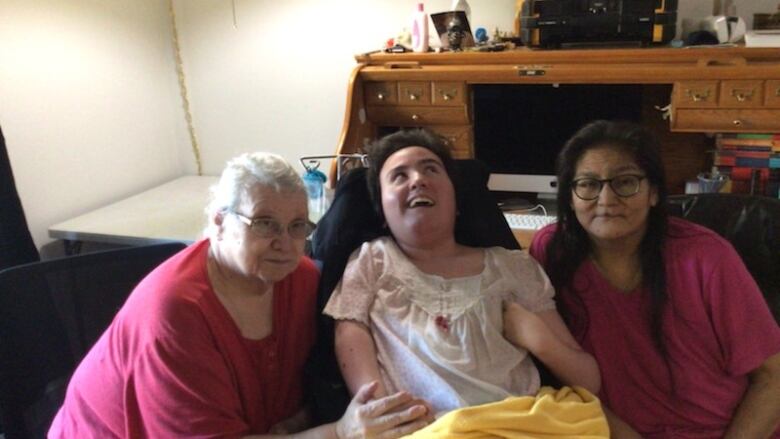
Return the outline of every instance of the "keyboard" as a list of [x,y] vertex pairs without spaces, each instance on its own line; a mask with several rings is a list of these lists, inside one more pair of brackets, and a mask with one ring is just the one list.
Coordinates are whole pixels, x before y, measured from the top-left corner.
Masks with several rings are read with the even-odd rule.
[[532,214],[504,213],[504,216],[511,229],[538,230],[547,225],[556,221],[556,216]]

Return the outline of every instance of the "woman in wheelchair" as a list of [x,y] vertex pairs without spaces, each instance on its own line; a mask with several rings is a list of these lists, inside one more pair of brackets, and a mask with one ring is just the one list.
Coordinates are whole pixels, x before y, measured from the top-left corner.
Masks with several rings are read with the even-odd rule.
[[541,267],[525,253],[497,247],[479,248],[457,244],[454,233],[457,210],[454,183],[454,163],[443,140],[424,130],[396,132],[378,141],[368,149],[370,167],[367,171],[369,190],[376,209],[386,223],[391,235],[365,243],[351,255],[342,279],[325,307],[325,313],[336,319],[335,349],[345,381],[353,393],[366,383],[379,381],[379,396],[403,390],[425,401],[434,415],[460,408],[499,401],[513,395],[535,395],[540,387],[539,374],[528,352],[533,353],[565,384],[578,385],[597,393],[601,381],[595,360],[576,343],[555,309],[552,287]]
[[768,437],[780,437],[776,430],[780,416],[780,332],[759,290],[732,246],[712,231],[677,218],[667,218],[664,207],[666,199],[664,173],[657,145],[648,131],[632,124],[598,121],[584,127],[567,142],[558,159],[558,222],[536,233],[530,252],[543,264],[559,296],[559,308],[576,339],[599,361],[603,385],[599,397],[607,410],[613,437],[677,438]]
[[[228,163],[218,184],[212,189],[207,236],[160,265],[137,286],[112,323],[75,371],[64,402],[49,431],[49,438],[109,438],[246,437],[250,435],[297,433],[308,427],[304,406],[303,365],[314,340],[316,290],[319,274],[312,261],[303,256],[305,239],[314,228],[308,220],[306,191],[299,176],[280,156],[262,153],[240,155]],[[305,431],[292,437],[321,438],[346,438],[372,434],[397,437],[423,426],[424,406],[412,403],[408,392],[375,399],[376,383],[361,387],[341,420]]]

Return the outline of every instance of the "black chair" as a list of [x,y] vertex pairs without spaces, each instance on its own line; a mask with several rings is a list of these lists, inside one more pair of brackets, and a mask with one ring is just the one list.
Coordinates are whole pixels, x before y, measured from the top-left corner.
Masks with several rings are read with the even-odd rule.
[[21,265],[0,271],[0,415],[7,439],[44,437],[55,414],[62,403],[69,378],[78,363],[105,329],[137,283],[156,266],[186,246],[180,243],[168,243],[141,247],[131,247],[92,253]]
[[[322,264],[321,277],[318,292],[318,340],[314,347],[305,373],[316,423],[332,422],[342,415],[350,399],[334,354],[334,321],[321,313],[340,279],[346,266],[350,254],[364,242],[389,234],[373,209],[366,185],[364,168],[357,168],[350,171],[339,181],[331,208],[320,221],[312,239],[312,258]],[[497,201],[487,188],[489,170],[483,163],[475,160],[456,160],[457,175],[455,181],[459,213],[456,221],[455,238],[461,244],[486,247],[495,245],[516,250],[520,247],[497,205]],[[549,376],[548,372],[542,369],[543,376]]]
[[23,209],[18,195],[4,138],[0,129],[0,269],[39,260],[39,255],[29,231]]
[[777,322],[780,323],[780,199],[740,194],[699,194],[695,195],[678,195],[669,197],[668,206],[672,215],[676,215],[709,228],[728,240],[733,245],[760,288]]

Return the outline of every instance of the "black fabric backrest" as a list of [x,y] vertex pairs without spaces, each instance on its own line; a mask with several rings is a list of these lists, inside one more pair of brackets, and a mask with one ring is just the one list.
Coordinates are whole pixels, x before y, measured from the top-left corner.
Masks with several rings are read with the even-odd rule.
[[[321,312],[342,275],[350,254],[364,243],[388,233],[373,209],[366,185],[364,167],[350,170],[339,182],[331,207],[319,223],[312,239],[312,257],[321,263],[322,269],[318,293],[318,339],[307,367],[308,388],[311,394],[315,418],[318,423],[331,422],[339,418],[348,404],[349,396],[334,355],[334,321]],[[482,247],[501,246],[512,249],[519,249],[520,247],[497,205],[496,200],[487,188],[489,169],[482,163],[475,160],[456,160],[457,175],[455,181],[459,214],[456,221],[455,237],[458,242],[466,245]]]
[[39,256],[29,231],[21,203],[19,199],[3,134],[0,129],[0,269],[31,262],[38,261]]
[[0,414],[7,439],[44,437],[54,415],[61,404],[69,377],[77,364],[106,328],[137,283],[157,265],[185,247],[180,242],[104,251],[21,265],[0,271]]
[[759,286],[776,320],[780,324],[780,200],[768,197],[737,194],[708,194],[670,196],[668,203],[671,214],[708,227],[729,241],[741,257],[749,271]]
[[[350,254],[364,242],[389,234],[373,209],[365,180],[365,167],[350,170],[339,182],[331,207],[318,224],[312,239],[312,258],[322,263],[322,276],[320,281],[319,308],[323,309],[331,293],[340,279]],[[458,198],[458,216],[456,221],[455,238],[461,244],[481,247],[500,246],[512,249],[520,249],[519,245],[497,205],[497,201],[487,188],[489,170],[483,163],[476,160],[456,160],[456,191]]]

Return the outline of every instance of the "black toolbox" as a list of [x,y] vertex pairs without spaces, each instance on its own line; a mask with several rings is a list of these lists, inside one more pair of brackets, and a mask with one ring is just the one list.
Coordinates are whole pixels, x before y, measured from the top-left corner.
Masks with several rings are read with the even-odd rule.
[[654,43],[667,43],[674,38],[676,30],[678,0],[522,0],[515,19],[516,31],[524,44],[533,47],[553,48],[571,46],[608,45],[621,44],[642,46]]

